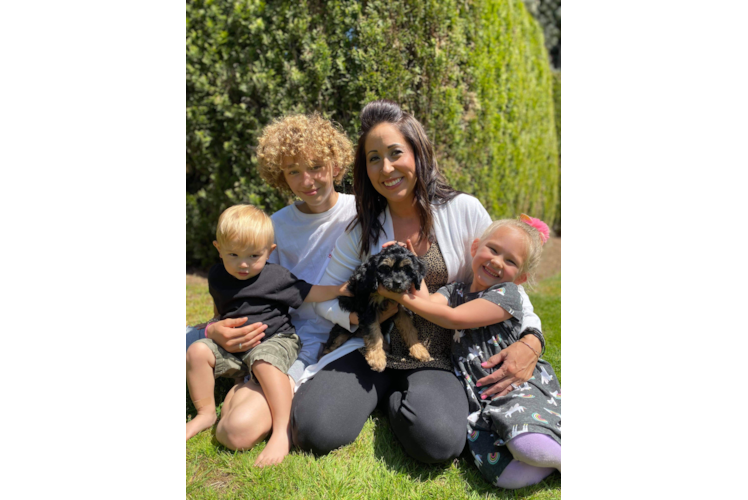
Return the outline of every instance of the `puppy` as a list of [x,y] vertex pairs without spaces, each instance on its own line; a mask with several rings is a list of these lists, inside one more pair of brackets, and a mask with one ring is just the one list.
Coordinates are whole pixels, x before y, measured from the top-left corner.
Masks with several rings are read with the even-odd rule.
[[[373,370],[380,372],[384,370],[386,363],[384,340],[380,327],[379,314],[388,307],[389,301],[376,292],[380,284],[389,290],[398,293],[406,291],[413,285],[420,290],[421,283],[426,273],[426,267],[422,260],[402,246],[394,244],[371,256],[355,270],[348,283],[348,289],[354,297],[339,297],[340,308],[358,314],[359,328],[365,344],[365,358]],[[420,361],[428,361],[432,359],[428,351],[418,340],[418,336],[412,320],[412,314],[401,306],[393,319],[398,331],[408,347],[411,356]],[[331,332],[323,354],[327,354],[340,346],[353,335],[343,328],[336,325]]]

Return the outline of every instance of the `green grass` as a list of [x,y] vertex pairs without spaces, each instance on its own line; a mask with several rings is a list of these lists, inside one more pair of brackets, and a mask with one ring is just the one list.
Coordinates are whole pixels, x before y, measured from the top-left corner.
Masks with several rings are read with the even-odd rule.
[[[260,469],[253,467],[254,461],[264,447],[264,442],[248,452],[234,452],[223,447],[215,438],[214,429],[202,432],[187,443],[186,462],[186,489],[188,497],[197,499],[264,498],[273,499],[282,498],[301,499],[436,498],[465,499],[494,498],[561,499],[561,475],[555,473],[538,485],[514,491],[497,489],[484,481],[478,472],[469,453],[448,464],[426,465],[409,458],[396,440],[383,413],[377,411],[368,420],[356,441],[325,456],[317,457],[295,450],[278,466]],[[536,312],[541,318],[547,343],[545,358],[551,362],[561,380],[560,274],[542,281],[530,295]],[[187,322],[193,325],[212,316],[212,305],[206,285],[187,284]],[[216,400],[219,405],[232,382],[218,380],[216,391]],[[187,416],[195,413],[187,396]]]

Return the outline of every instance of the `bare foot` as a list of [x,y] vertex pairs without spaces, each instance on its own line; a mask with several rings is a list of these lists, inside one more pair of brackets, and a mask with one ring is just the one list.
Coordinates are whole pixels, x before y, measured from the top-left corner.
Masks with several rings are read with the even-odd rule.
[[190,421],[186,423],[186,441],[200,432],[213,426],[217,419],[215,412],[215,408],[211,413],[198,413],[196,417]]
[[254,465],[258,467],[263,467],[276,465],[282,462],[285,456],[289,454],[291,447],[291,437],[290,432],[281,432],[272,434],[266,446],[255,461]]

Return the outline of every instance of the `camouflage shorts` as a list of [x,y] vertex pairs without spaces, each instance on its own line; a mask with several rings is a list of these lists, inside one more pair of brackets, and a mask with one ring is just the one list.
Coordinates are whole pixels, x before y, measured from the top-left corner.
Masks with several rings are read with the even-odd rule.
[[263,360],[279,369],[282,373],[286,373],[297,357],[301,347],[300,338],[295,334],[284,334],[275,335],[247,352],[241,353],[230,353],[213,341],[205,338],[196,341],[195,343],[203,343],[211,349],[216,359],[214,374],[216,378],[221,377],[234,378],[251,374],[250,368],[256,361]]

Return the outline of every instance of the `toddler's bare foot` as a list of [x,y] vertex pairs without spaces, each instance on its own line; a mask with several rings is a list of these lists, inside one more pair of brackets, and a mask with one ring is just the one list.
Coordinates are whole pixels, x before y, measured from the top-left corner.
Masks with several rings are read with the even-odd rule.
[[200,432],[213,426],[217,419],[215,412],[215,407],[211,413],[198,413],[197,416],[190,421],[186,423],[186,441]]
[[274,432],[271,436],[266,446],[255,461],[254,465],[260,467],[276,465],[282,462],[285,456],[289,454],[291,447],[291,437],[290,432],[282,432],[276,433]]

